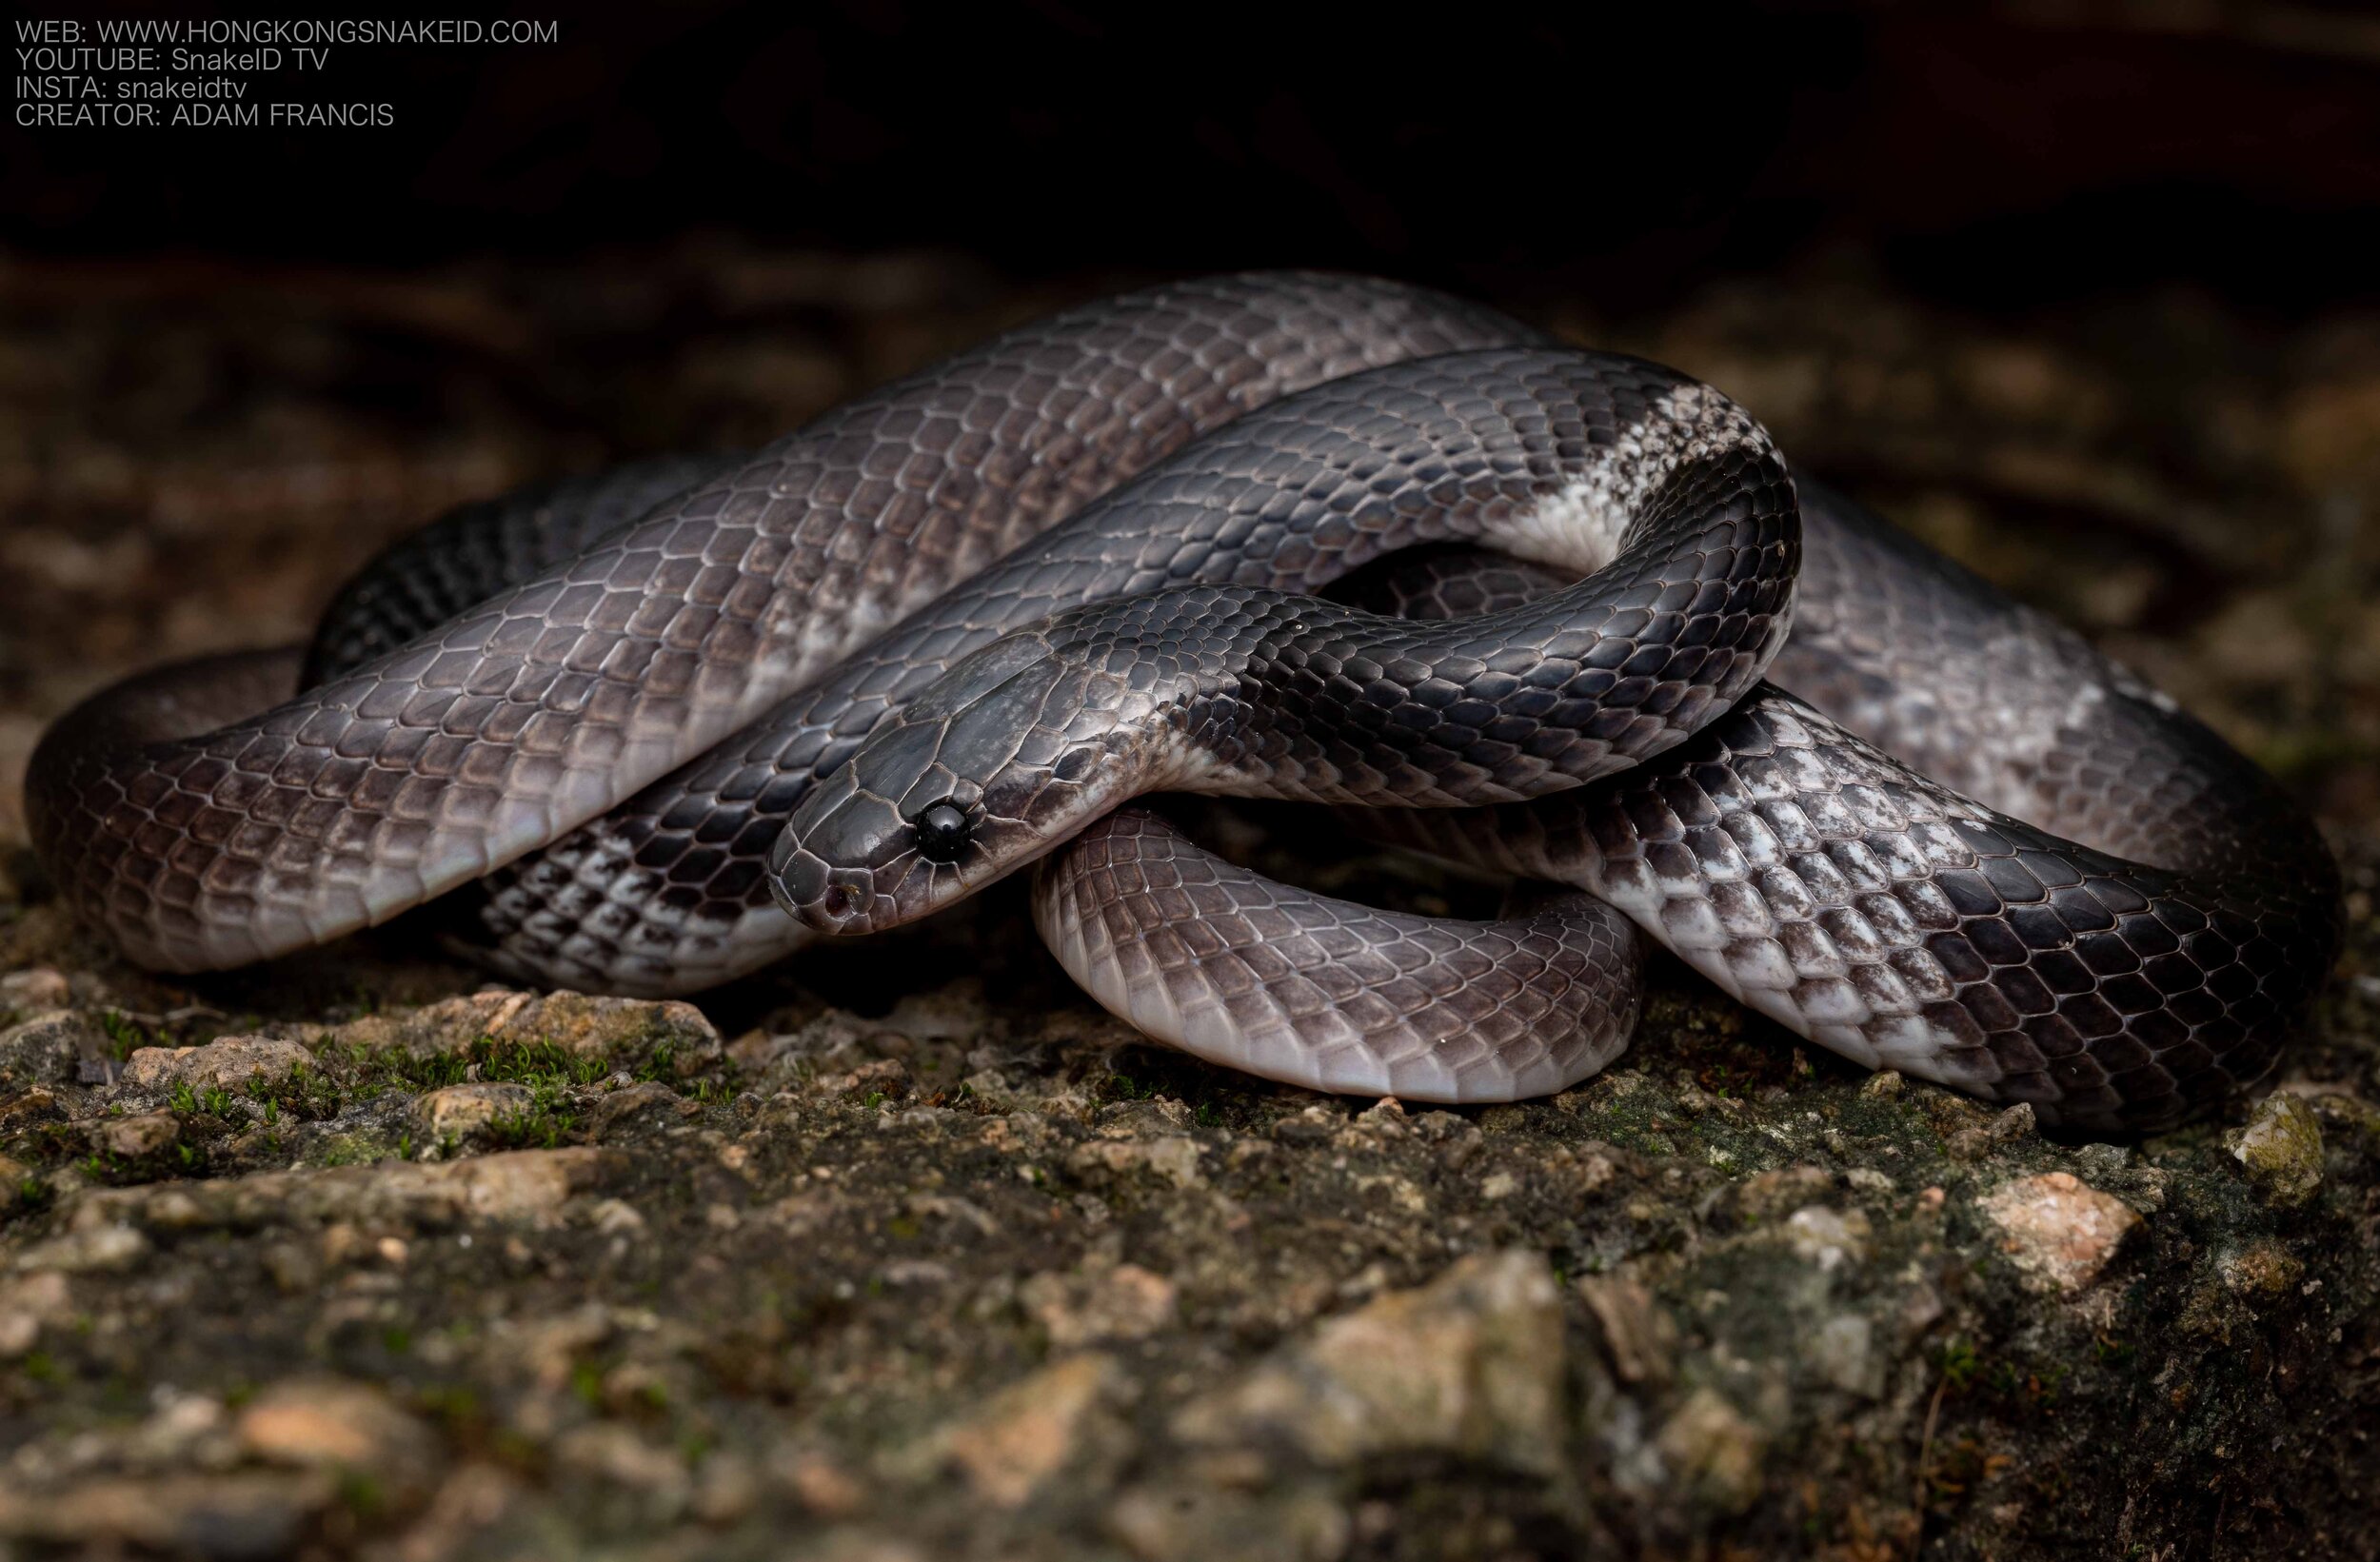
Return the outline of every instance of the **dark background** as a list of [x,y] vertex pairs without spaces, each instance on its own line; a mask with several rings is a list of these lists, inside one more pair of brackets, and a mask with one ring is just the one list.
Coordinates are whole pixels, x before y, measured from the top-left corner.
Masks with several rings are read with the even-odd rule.
[[[2158,5],[1577,7],[1538,16],[1458,4],[1379,12],[1293,7],[709,3],[520,12],[562,21],[556,46],[340,47],[321,95],[394,105],[395,127],[306,133],[17,132],[7,152],[4,204],[17,247],[47,257],[147,256],[176,248],[245,259],[412,266],[467,255],[559,256],[701,230],[851,251],[955,246],[1012,275],[1113,267],[1181,270],[1287,261],[1382,269],[1493,291],[1592,288],[1609,304],[1656,305],[1715,273],[1775,269],[1835,245],[1864,244],[1914,287],[1985,308],[2011,308],[2185,278],[2255,307],[2290,311],[2374,296],[2373,247],[2357,234],[2380,198],[2380,20],[2368,6]],[[253,15],[249,8],[109,6],[109,14]]]
[[175,654],[302,637],[335,585],[377,547],[457,502],[659,449],[749,445],[1016,321],[1115,287],[1219,267],[1307,264],[1402,275],[1495,301],[1585,342],[1645,353],[1712,380],[1764,418],[1790,454],[2136,662],[2346,827],[2380,818],[2380,12],[2340,4],[2030,4],[1437,8],[677,5],[562,12],[555,45],[338,46],[319,84],[284,73],[261,96],[389,103],[388,129],[10,130],[0,176],[0,837],[14,833],[12,776],[46,721],[103,681]]

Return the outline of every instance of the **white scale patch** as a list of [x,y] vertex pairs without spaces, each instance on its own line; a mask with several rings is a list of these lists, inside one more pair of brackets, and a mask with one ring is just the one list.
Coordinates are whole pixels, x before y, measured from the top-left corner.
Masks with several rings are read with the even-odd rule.
[[1655,415],[1620,433],[1596,463],[1562,488],[1497,530],[1495,544],[1517,556],[1583,573],[1602,568],[1616,556],[1626,533],[1648,497],[1682,465],[1727,450],[1766,444],[1755,423],[1725,396],[1701,385],[1678,386],[1656,402]]

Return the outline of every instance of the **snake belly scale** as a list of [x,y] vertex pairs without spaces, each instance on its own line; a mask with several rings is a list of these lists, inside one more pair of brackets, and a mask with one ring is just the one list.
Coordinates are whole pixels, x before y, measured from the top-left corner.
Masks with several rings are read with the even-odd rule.
[[[1035,915],[1063,963],[1112,1009],[1204,1057],[1306,1083],[1462,1101],[1543,1093],[1602,1066],[1633,1023],[1639,927],[1750,1004],[1828,1047],[2088,1127],[2140,1131],[2181,1119],[2264,1076],[2336,949],[2337,873],[2312,826],[2262,774],[2132,675],[1828,490],[1793,479],[1756,424],[1714,390],[1642,362],[1556,347],[1490,311],[1394,284],[1301,274],[1234,277],[1128,295],[1028,327],[866,399],[753,456],[657,462],[454,517],[367,575],[326,622],[302,681],[290,660],[152,675],[69,715],[37,751],[29,788],[39,848],[68,898],[145,964],[205,969],[306,946],[460,888],[460,939],[496,967],[529,979],[639,992],[688,991],[767,963],[809,936],[892,926],[1041,860]],[[1434,924],[1291,892],[1217,860],[1126,802],[1169,788],[1333,802],[1382,838],[1583,890],[1492,924]],[[1526,564],[1437,559],[1390,586],[1391,618],[1306,595],[1391,552],[1433,542],[1492,546]]]

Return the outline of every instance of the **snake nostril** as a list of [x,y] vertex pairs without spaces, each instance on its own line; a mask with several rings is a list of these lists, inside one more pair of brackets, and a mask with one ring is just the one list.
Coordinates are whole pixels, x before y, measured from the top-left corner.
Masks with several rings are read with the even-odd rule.
[[838,919],[849,917],[856,909],[857,897],[849,887],[840,883],[831,886],[823,892],[819,900],[820,907],[826,916]]

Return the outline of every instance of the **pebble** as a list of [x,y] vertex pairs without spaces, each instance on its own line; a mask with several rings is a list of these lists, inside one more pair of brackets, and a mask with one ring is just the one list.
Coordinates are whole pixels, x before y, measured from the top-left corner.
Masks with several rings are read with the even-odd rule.
[[2226,1286],[2238,1295],[2284,1295],[2301,1281],[2306,1268],[2303,1262],[2271,1241],[2257,1242],[2220,1260],[2218,1270]]
[[1789,1246],[1796,1256],[1815,1265],[1823,1273],[1830,1273],[1848,1264],[1863,1262],[1869,1255],[1873,1233],[1868,1216],[1857,1210],[1843,1211],[1822,1205],[1811,1205],[1795,1211],[1784,1224]]
[[390,1224],[441,1227],[475,1221],[543,1221],[555,1216],[569,1197],[597,1191],[627,1165],[619,1152],[585,1147],[514,1151],[447,1162],[394,1162],[252,1174],[237,1177],[85,1191],[74,1198],[69,1223],[77,1233],[117,1227],[173,1232],[349,1221],[361,1226]]
[[0,1129],[12,1129],[39,1121],[54,1119],[66,1116],[66,1110],[58,1095],[45,1086],[37,1085],[0,1099]]
[[1422,1288],[1386,1293],[1352,1313],[1328,1319],[1231,1384],[1189,1402],[1176,1416],[1173,1430],[1184,1442],[1232,1448],[1267,1433],[1286,1438],[1318,1463],[1336,1465],[1392,1452],[1440,1451],[1532,1473],[1548,1473],[1562,1461],[1564,1330],[1558,1290],[1541,1254],[1513,1250],[1465,1256]]
[[22,1273],[54,1272],[64,1274],[119,1273],[133,1269],[153,1250],[150,1241],[141,1233],[126,1225],[104,1225],[75,1231],[22,1249],[15,1257],[14,1268]]
[[2323,1181],[2323,1136],[2314,1109],[2300,1097],[2275,1093],[2257,1102],[2246,1126],[2226,1135],[2225,1145],[2245,1168],[2250,1183],[2269,1205],[2284,1209],[2303,1207],[2313,1199]]
[[828,1455],[812,1449],[795,1449],[783,1452],[770,1462],[769,1474],[807,1511],[820,1517],[831,1519],[849,1517],[865,1506],[868,1492],[859,1480]]
[[76,1082],[83,1059],[106,1057],[107,1039],[83,1013],[63,1009],[37,1015],[0,1032],[0,1084],[30,1085],[62,1085]]
[[1021,1289],[1021,1299],[1047,1332],[1052,1345],[1067,1351],[1098,1342],[1144,1339],[1174,1324],[1178,1296],[1172,1281],[1138,1265],[1124,1263],[1087,1277],[1050,1273],[1031,1276]]
[[534,1094],[526,1085],[511,1082],[469,1082],[442,1087],[425,1093],[414,1101],[410,1114],[417,1129],[434,1142],[449,1137],[467,1141],[487,1132],[499,1117],[525,1115],[534,1105]]
[[236,1433],[244,1451],[260,1461],[300,1468],[344,1470],[368,1473],[376,1479],[397,1485],[421,1482],[434,1462],[437,1445],[427,1426],[370,1385],[336,1378],[305,1376],[274,1382],[237,1414]]
[[294,1546],[309,1518],[334,1501],[338,1486],[329,1472],[245,1472],[91,1478],[58,1491],[33,1492],[0,1483],[0,1536],[59,1546],[78,1546],[113,1555],[129,1545],[162,1552],[217,1557],[268,1557],[294,1554]]
[[1020,1506],[1075,1458],[1101,1397],[1116,1388],[1121,1375],[1113,1357],[1095,1352],[1066,1356],[998,1392],[971,1413],[930,1436],[926,1455],[957,1466],[978,1497],[1005,1509]]
[[127,1159],[137,1159],[165,1152],[181,1138],[180,1123],[173,1114],[162,1111],[127,1117],[112,1117],[100,1119],[95,1137],[101,1148],[108,1154]]
[[659,1081],[640,1081],[597,1098],[588,1117],[591,1130],[599,1137],[606,1137],[634,1125],[700,1115],[700,1105]]
[[1844,1313],[1829,1319],[1811,1338],[1807,1355],[1822,1380],[1838,1390],[1871,1399],[1880,1398],[1884,1391],[1884,1364],[1874,1348],[1874,1326],[1866,1316]]
[[2131,1165],[2131,1151],[2125,1146],[2109,1143],[2090,1143],[2078,1147],[2074,1152],[2075,1162],[2086,1174],[2098,1176],[2115,1176],[2126,1171]]
[[1834,1192],[1835,1176],[1828,1169],[1813,1164],[1797,1164],[1754,1174],[1735,1186],[1733,1195],[1743,1218],[1751,1224],[1777,1219]]
[[314,1060],[312,1052],[296,1040],[252,1036],[222,1038],[198,1047],[145,1047],[134,1050],[122,1076],[125,1085],[143,1090],[163,1090],[181,1082],[196,1089],[216,1088],[238,1089],[255,1078],[278,1078],[300,1067],[310,1067]]
[[71,1001],[71,985],[67,976],[53,967],[35,966],[0,975],[0,1009],[53,1011],[65,1008]]
[[1990,1142],[1995,1146],[2007,1145],[2033,1136],[2037,1131],[2036,1113],[2030,1102],[2018,1102],[1996,1114],[1986,1126],[1985,1133]]
[[1759,1497],[1767,1438],[1720,1394],[1706,1386],[1694,1391],[1663,1425],[1654,1443],[1668,1470],[1687,1483],[1696,1494],[1726,1513],[1742,1513]]
[[1647,1287],[1636,1280],[1616,1275],[1591,1275],[1580,1277],[1574,1285],[1600,1327],[1604,1348],[1616,1375],[1624,1382],[1663,1386],[1671,1378],[1678,1337],[1676,1323]]
[[2074,1295],[2094,1283],[2132,1231],[2142,1224],[2142,1217],[2125,1202],[2061,1171],[2004,1182],[1981,1201],[1982,1212],[2002,1231],[2001,1248],[2025,1276],[2028,1287],[2039,1291]]
[[42,1330],[51,1323],[64,1320],[69,1310],[70,1291],[63,1274],[53,1270],[29,1274],[15,1279],[0,1279],[0,1361],[20,1359],[37,1343]]
[[397,1048],[422,1056],[451,1052],[482,1039],[548,1043],[575,1056],[616,1060],[623,1068],[645,1063],[665,1051],[680,1069],[694,1069],[724,1058],[725,1045],[708,1018],[692,1003],[589,996],[565,991],[543,996],[491,987],[394,1015],[372,1016],[340,1026],[334,1034],[345,1045],[373,1048]]
[[1196,1187],[1204,1181],[1200,1166],[1200,1148],[1196,1141],[1186,1136],[1167,1136],[1147,1139],[1099,1139],[1079,1146],[1068,1158],[1068,1171],[1087,1181],[1111,1180],[1144,1172],[1180,1188]]

